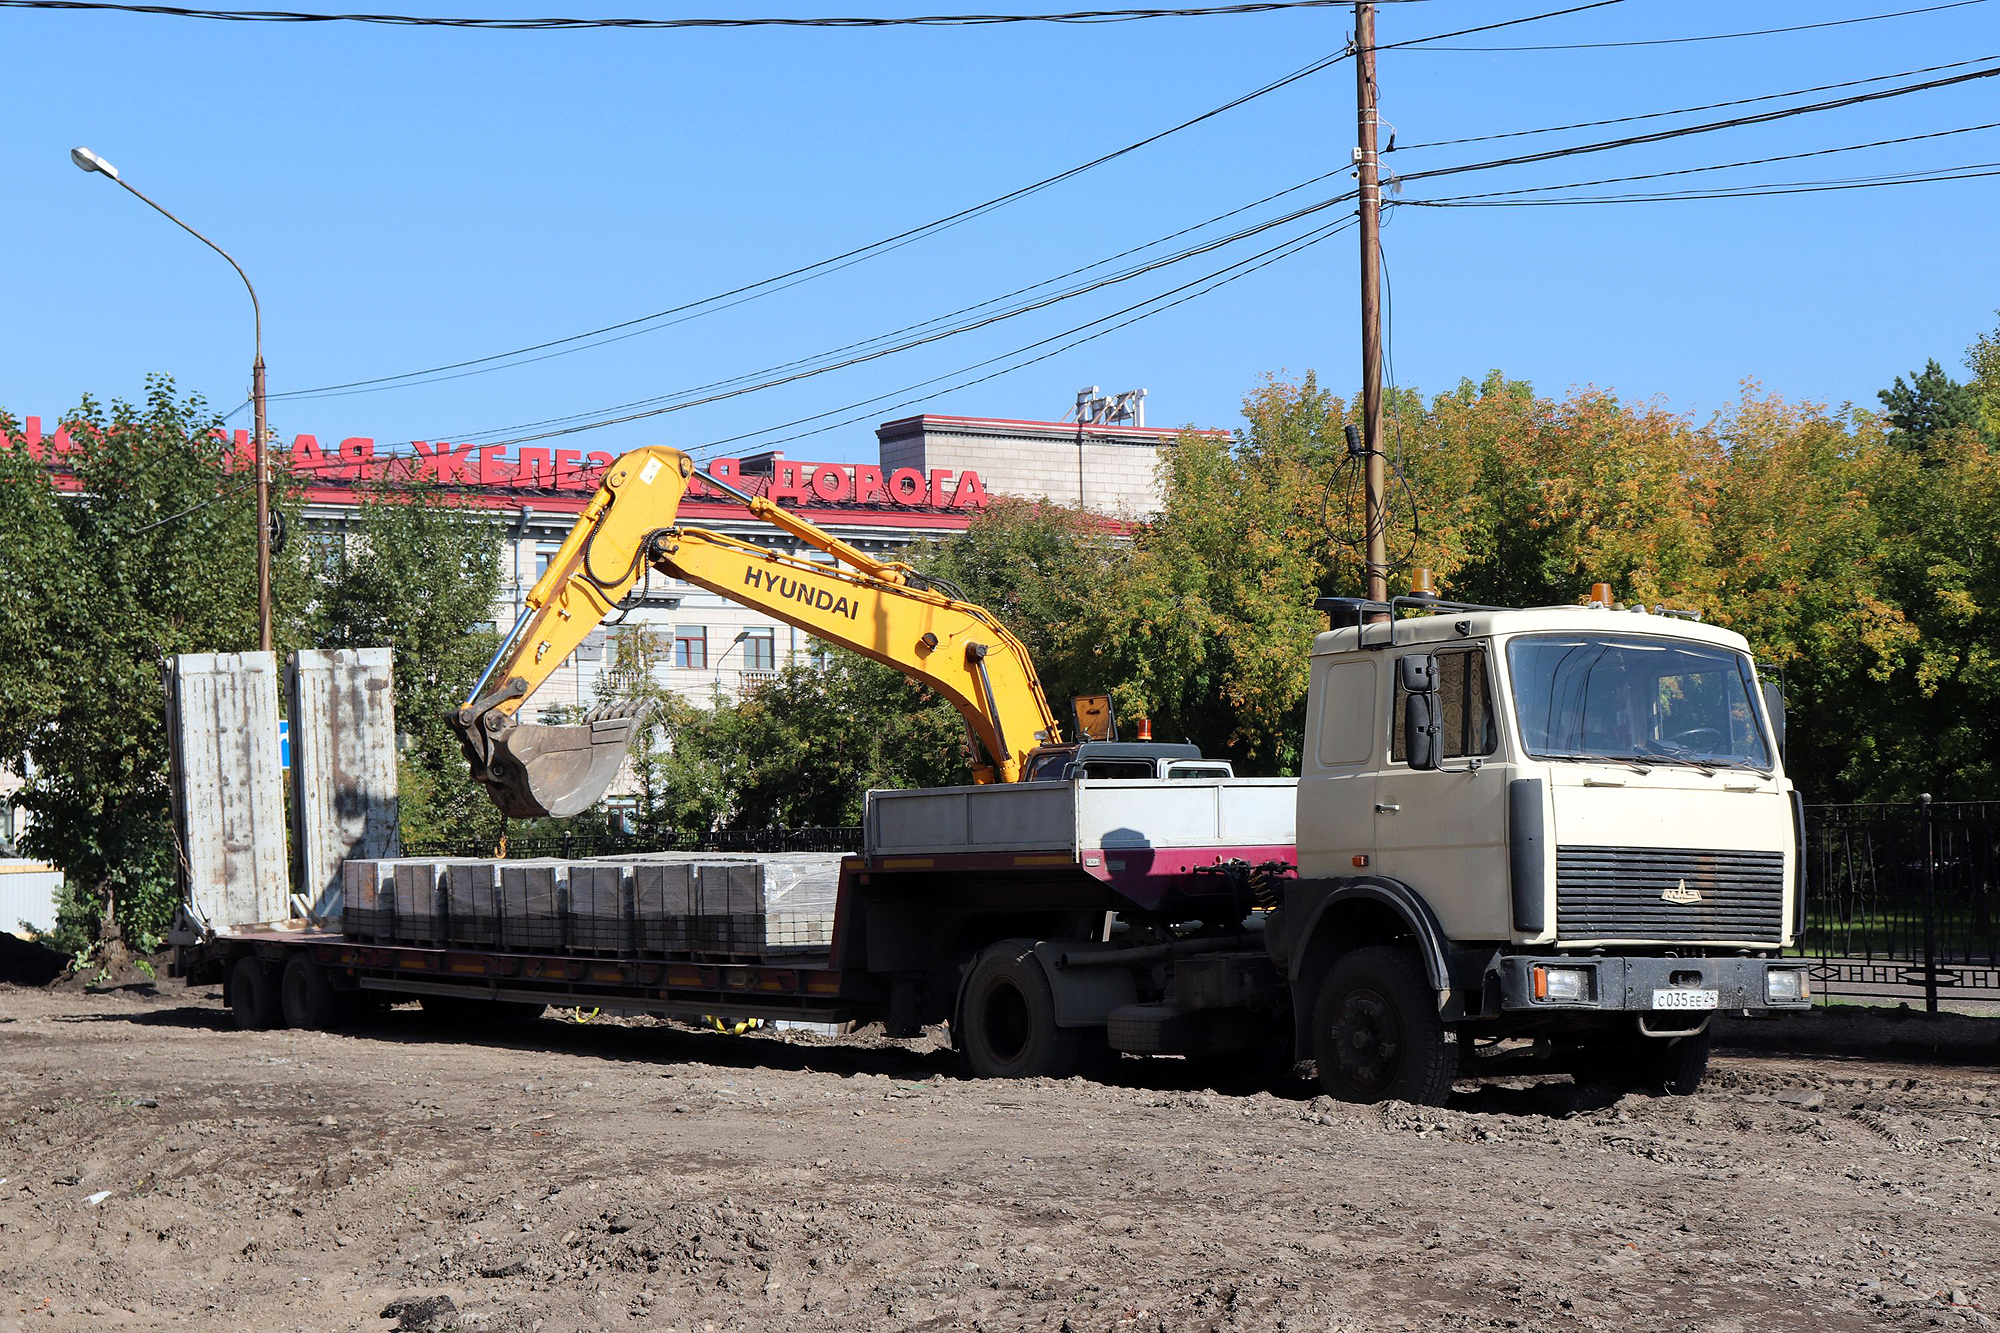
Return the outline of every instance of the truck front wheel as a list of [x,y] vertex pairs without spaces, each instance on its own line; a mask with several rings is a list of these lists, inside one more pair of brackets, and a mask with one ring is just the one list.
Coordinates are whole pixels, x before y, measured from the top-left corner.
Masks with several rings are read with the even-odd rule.
[[1312,1044],[1320,1082],[1327,1093],[1344,1101],[1368,1103],[1394,1099],[1425,1105],[1441,1105],[1450,1093],[1457,1060],[1435,1002],[1435,993],[1416,958],[1393,946],[1370,946],[1340,956],[1323,982],[1314,1009]]
[[1012,938],[989,947],[976,958],[962,992],[959,1011],[964,1028],[962,1046],[972,1074],[989,1078],[1068,1077],[1077,1072],[1084,1050],[1084,1029],[1057,1027],[1053,991],[1034,950],[1034,940]]

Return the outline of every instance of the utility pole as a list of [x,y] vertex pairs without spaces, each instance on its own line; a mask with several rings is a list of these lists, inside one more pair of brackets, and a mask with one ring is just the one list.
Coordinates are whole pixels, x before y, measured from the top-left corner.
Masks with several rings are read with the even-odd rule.
[[1357,89],[1357,168],[1360,248],[1362,367],[1363,372],[1362,421],[1365,456],[1365,596],[1373,601],[1387,601],[1388,587],[1386,476],[1383,429],[1381,322],[1379,268],[1380,201],[1374,4],[1357,3],[1355,38]]
[[270,652],[273,647],[273,605],[271,580],[272,534],[269,494],[270,469],[267,450],[266,391],[266,369],[261,350],[261,314],[259,310],[252,386],[254,430],[254,458],[257,536],[257,569],[260,651]]

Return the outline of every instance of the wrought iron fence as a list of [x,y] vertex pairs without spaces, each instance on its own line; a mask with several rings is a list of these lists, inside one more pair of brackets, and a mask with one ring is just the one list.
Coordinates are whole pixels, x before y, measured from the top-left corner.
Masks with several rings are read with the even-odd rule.
[[[735,853],[812,852],[858,852],[861,848],[861,829],[858,825],[786,829],[682,831],[656,835],[594,836],[563,835],[558,837],[508,839],[503,854],[509,858],[548,858],[579,859],[669,851]],[[480,859],[499,854],[493,843],[462,841],[404,844],[405,856]]]
[[1820,993],[1883,999],[1922,997],[1928,1010],[1936,1011],[1941,997],[2000,999],[2000,832],[2000,802],[1932,802],[1928,798],[1909,804],[1807,806],[1806,814],[1806,925],[1799,952],[1815,959],[1814,973]]

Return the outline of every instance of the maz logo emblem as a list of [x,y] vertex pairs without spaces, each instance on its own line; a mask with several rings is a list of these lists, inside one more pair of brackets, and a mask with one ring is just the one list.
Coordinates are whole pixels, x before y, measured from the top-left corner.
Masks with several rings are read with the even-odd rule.
[[1702,896],[1699,890],[1689,888],[1683,878],[1675,887],[1664,890],[1660,896],[1667,901],[1683,905],[1690,904],[1700,901]]

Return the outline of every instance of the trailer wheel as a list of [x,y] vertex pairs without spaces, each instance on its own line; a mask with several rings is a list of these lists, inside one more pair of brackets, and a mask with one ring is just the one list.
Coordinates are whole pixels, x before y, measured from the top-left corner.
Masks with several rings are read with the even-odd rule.
[[338,998],[322,972],[304,952],[297,952],[285,963],[280,986],[281,1007],[285,1024],[293,1028],[308,1030],[329,1030],[339,1026],[343,1016]]
[[994,1078],[1069,1077],[1077,1071],[1084,1051],[1084,1029],[1057,1027],[1053,991],[1029,939],[1009,939],[990,946],[975,961],[962,992],[959,1009],[964,1028],[963,1047],[973,1076]]
[[1450,1093],[1457,1059],[1435,1005],[1435,993],[1417,960],[1407,951],[1391,946],[1370,946],[1340,956],[1322,984],[1313,1015],[1313,1051],[1321,1084],[1327,1093],[1344,1101],[1368,1103],[1394,1099],[1424,1105],[1441,1105]]
[[278,988],[268,968],[255,956],[246,954],[237,961],[231,972],[228,989],[230,1004],[239,1030],[265,1030],[280,1026],[283,1018]]

